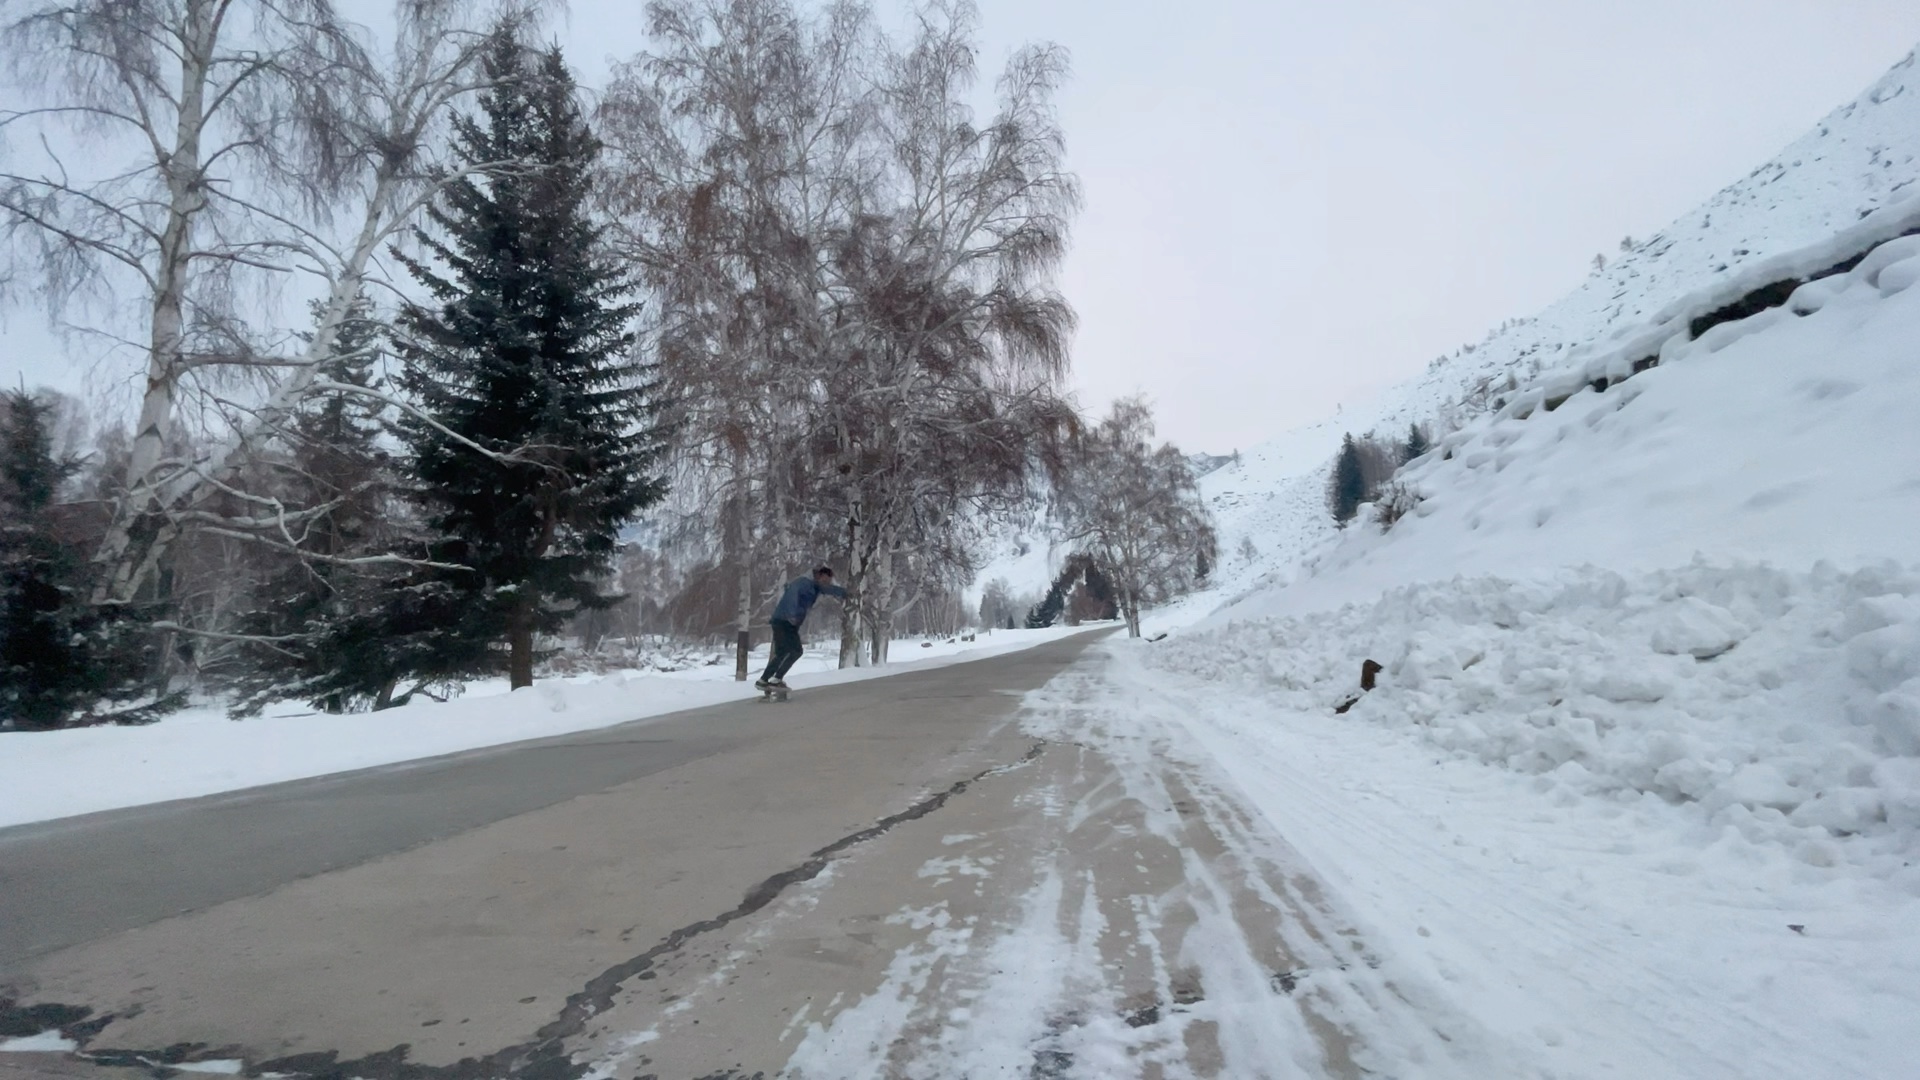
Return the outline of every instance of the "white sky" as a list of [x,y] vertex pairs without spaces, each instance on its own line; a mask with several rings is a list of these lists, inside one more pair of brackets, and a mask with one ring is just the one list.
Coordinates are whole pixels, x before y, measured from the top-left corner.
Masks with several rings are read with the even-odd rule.
[[[1430,360],[1509,317],[1531,314],[1579,283],[1594,252],[1614,252],[1622,235],[1647,236],[1763,161],[1872,81],[1920,41],[1920,5],[1908,0],[1360,0],[1312,3],[1247,0],[981,0],[989,70],[1020,40],[1054,39],[1073,52],[1075,76],[1061,99],[1071,161],[1087,192],[1064,284],[1081,317],[1074,376],[1083,404],[1100,408],[1115,395],[1144,391],[1158,408],[1162,434],[1189,449],[1221,452],[1249,446],[1415,374]],[[641,47],[641,0],[575,0],[560,35],[585,82],[599,83],[607,60]],[[34,314],[13,312],[0,330],[0,383],[78,385],[75,365],[55,361]]]

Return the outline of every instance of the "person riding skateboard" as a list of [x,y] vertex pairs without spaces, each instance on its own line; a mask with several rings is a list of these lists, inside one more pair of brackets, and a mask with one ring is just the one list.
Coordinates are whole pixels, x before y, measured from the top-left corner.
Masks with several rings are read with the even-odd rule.
[[772,638],[769,662],[764,674],[754,685],[761,690],[785,688],[784,676],[804,652],[798,630],[822,592],[845,601],[848,596],[847,591],[833,583],[834,571],[828,566],[820,566],[809,576],[798,577],[787,585],[771,616]]

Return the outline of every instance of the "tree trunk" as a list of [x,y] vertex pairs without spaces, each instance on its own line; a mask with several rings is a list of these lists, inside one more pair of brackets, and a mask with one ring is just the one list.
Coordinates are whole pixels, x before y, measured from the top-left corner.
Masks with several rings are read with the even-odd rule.
[[860,662],[860,613],[854,610],[851,602],[841,608],[841,667],[852,667]]
[[875,666],[885,666],[888,656],[888,649],[893,631],[893,556],[894,538],[892,529],[883,529],[878,538],[875,564],[871,572],[873,584],[867,600],[872,622],[870,629],[871,647],[871,663]]
[[848,577],[847,588],[858,596],[858,600],[843,602],[842,629],[839,660],[839,668],[857,667],[862,665],[862,611],[866,603],[864,584],[866,569],[861,560],[859,505],[857,498],[850,501],[847,535],[846,569]]
[[181,54],[181,90],[172,149],[165,157],[163,176],[168,196],[165,223],[159,239],[151,302],[147,377],[125,477],[126,495],[117,508],[98,556],[106,572],[99,580],[94,598],[96,603],[112,599],[130,601],[138,586],[128,587],[124,581],[133,567],[150,561],[130,552],[140,520],[160,510],[154,476],[172,432],[177,388],[183,362],[186,296],[192,252],[193,220],[206,207],[200,158],[208,66],[214,28],[208,0],[189,2]]
[[[748,535],[747,506],[744,498],[734,499],[733,545],[737,564],[736,663],[736,681],[746,681],[749,676],[749,660],[753,612],[752,561],[748,555]],[[744,451],[736,451],[734,467],[737,483],[744,484],[746,469]]]
[[533,629],[535,596],[522,584],[520,595],[516,597],[510,623],[509,636],[510,655],[509,660],[510,689],[518,689],[533,685]]

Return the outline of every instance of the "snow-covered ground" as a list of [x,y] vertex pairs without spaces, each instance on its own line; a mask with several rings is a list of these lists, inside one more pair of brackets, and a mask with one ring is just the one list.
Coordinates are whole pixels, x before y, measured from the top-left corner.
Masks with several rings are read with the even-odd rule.
[[[1090,709],[1103,718],[1094,745],[1119,755],[1134,746],[1195,767],[1260,815],[1326,888],[1328,900],[1377,960],[1377,970],[1307,968],[1298,979],[1309,990],[1326,981],[1329,1016],[1370,1049],[1377,1075],[1438,1077],[1853,1078],[1920,1076],[1920,879],[1886,824],[1847,840],[1735,802],[1668,800],[1571,770],[1540,771],[1534,760],[1487,762],[1481,737],[1472,748],[1450,745],[1458,728],[1500,718],[1459,706],[1449,726],[1410,723],[1376,703],[1339,718],[1309,693],[1256,690],[1213,669],[1189,673],[1186,655],[1117,640],[1103,646],[1119,655]],[[1361,1007],[1372,983],[1384,984],[1449,1040],[1440,1054],[1392,1014]],[[1674,738],[1703,740],[1711,735],[1678,721]],[[1548,729],[1515,740],[1536,747],[1555,738]],[[1265,666],[1292,671],[1286,654],[1272,654]],[[1734,737],[1756,747],[1770,741],[1758,732]],[[1296,1075],[1274,1066],[1237,1075]],[[1723,718],[1732,721],[1749,702],[1735,700]]]
[[[285,707],[245,720],[229,720],[221,706],[185,710],[153,725],[0,734],[0,827],[227,791],[591,729],[754,696],[752,688],[734,681],[731,663],[668,673],[625,673],[544,681],[510,694],[504,679],[471,684],[463,695],[446,703],[424,700],[397,710],[334,716]],[[788,678],[801,690],[985,658],[1032,646],[1075,631],[1063,628],[983,632],[973,641],[894,642],[894,661],[885,667],[836,670],[833,643],[814,642]],[[765,665],[765,645],[754,654],[757,665]]]
[[1886,567],[1844,573],[1829,567],[1802,574],[1756,566],[1723,568],[1701,564],[1635,576],[1588,568],[1543,581],[1478,578],[1396,589],[1376,602],[1308,616],[1255,621],[1228,630],[1182,636],[1149,656],[1153,667],[1256,688],[1263,702],[1323,715],[1357,694],[1362,657],[1384,664],[1377,689],[1355,703],[1340,725],[1373,724],[1411,733],[1445,754],[1540,777],[1536,787],[1551,799],[1657,800],[1691,812],[1704,825],[1735,827],[1816,866],[1852,865],[1859,872],[1888,877],[1920,897],[1920,867],[1913,866],[1920,812],[1920,574]]
[[[1108,739],[1162,739],[1238,792],[1324,881],[1414,1000],[1465,1012],[1507,1058],[1488,1057],[1477,1075],[1705,1077],[1920,1077],[1920,440],[1920,237],[1901,235],[1920,227],[1920,77],[1911,58],[1811,134],[1536,317],[1507,325],[1375,402],[1251,450],[1201,481],[1223,534],[1216,591],[1161,616],[1173,634],[1157,644],[1119,643]],[[1420,505],[1392,527],[1332,528],[1321,497],[1327,469],[1344,431],[1399,435],[1416,420],[1439,428],[1438,449],[1401,472]],[[1812,279],[1784,302],[1693,334],[1692,322],[1775,281]],[[1376,691],[1359,695],[1362,660],[1383,664]],[[1399,1075],[1456,1075],[1402,1060]]]
[[[1475,581],[1390,601],[1390,615],[1350,612],[1296,663],[1297,640],[1247,639],[1235,653],[1209,633],[1152,643],[1111,637],[1025,701],[1021,729],[1047,749],[1005,774],[1027,778],[1013,799],[1051,824],[1025,849],[1018,824],[962,816],[918,875],[953,886],[885,919],[905,937],[876,988],[796,1011],[791,1076],[1193,1076],[1714,1080],[1920,1077],[1920,881],[1908,843],[1915,821],[1884,822],[1852,803],[1847,821],[1810,820],[1774,799],[1804,767],[1830,770],[1837,795],[1870,752],[1821,730],[1791,731],[1794,697],[1771,704],[1748,666],[1811,650],[1812,627],[1879,586],[1859,575],[1786,582],[1769,573],[1688,568],[1626,592],[1597,570],[1530,592]],[[1347,715],[1335,716],[1315,662],[1383,627],[1431,626],[1430,650],[1487,650],[1429,724],[1405,716],[1412,693],[1385,686]],[[1599,688],[1566,695],[1618,724],[1530,726],[1520,715],[1549,695],[1503,660],[1546,655],[1579,669],[1619,638],[1642,652],[1593,665]],[[1750,750],[1778,763],[1781,774],[1687,795],[1650,779],[1659,769],[1629,752],[1664,740],[1676,755],[1675,784],[1728,779],[1720,758]],[[1744,611],[1739,595],[1791,612],[1703,664],[1739,632],[1697,614],[1694,592]],[[1847,693],[1848,643],[1823,646],[1838,667],[1807,683]],[[824,903],[825,879],[773,917],[802,922]],[[1603,633],[1612,607],[1628,611],[1632,634]],[[1663,677],[1677,684],[1665,704],[1644,700]],[[1636,668],[1700,664],[1700,676]],[[1592,769],[1569,769],[1586,738]],[[711,979],[716,994],[732,984],[724,966]]]

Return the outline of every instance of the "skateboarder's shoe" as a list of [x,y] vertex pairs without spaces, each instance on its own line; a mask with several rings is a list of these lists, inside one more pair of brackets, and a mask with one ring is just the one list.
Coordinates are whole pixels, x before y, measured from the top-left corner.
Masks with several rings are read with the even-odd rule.
[[776,677],[769,681],[768,685],[774,688],[783,690],[787,689],[787,685],[784,681],[784,677]]
[[755,680],[754,686],[758,689],[763,691],[768,689],[774,684],[765,678]]

